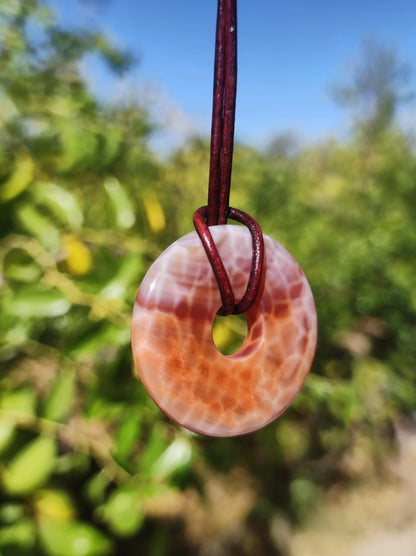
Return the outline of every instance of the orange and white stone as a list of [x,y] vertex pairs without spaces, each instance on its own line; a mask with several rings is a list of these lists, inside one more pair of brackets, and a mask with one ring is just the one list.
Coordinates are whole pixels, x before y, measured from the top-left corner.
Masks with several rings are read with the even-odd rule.
[[[215,346],[212,336],[212,323],[221,303],[217,284],[197,232],[191,232],[168,247],[151,266],[140,287],[134,308],[132,323],[132,344],[134,359],[142,382],[157,405],[175,421],[196,432],[213,436],[235,436],[253,431],[272,421],[286,409],[302,387],[311,366],[315,350],[317,334],[316,312],[310,287],[301,269],[291,255],[277,242],[264,234],[265,260],[261,287],[254,305],[247,313],[248,334],[241,348],[231,356],[224,355]],[[237,302],[245,292],[251,265],[251,237],[248,229],[241,225],[212,226],[210,230],[228,274]]]

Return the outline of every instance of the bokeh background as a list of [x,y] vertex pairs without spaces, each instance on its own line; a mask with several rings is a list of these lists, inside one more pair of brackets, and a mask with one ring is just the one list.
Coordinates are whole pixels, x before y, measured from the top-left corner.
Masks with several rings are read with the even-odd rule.
[[[284,120],[269,108],[268,126],[248,133],[253,124],[242,119],[235,152],[231,204],[254,215],[265,232],[289,249],[304,269],[315,296],[319,321],[319,341],[313,368],[300,395],[282,417],[259,432],[234,439],[210,439],[187,432],[168,420],[154,405],[135,376],[130,349],[130,315],[139,283],[152,261],[173,241],[192,229],[192,212],[206,202],[209,155],[210,86],[206,89],[207,108],[190,108],[185,132],[177,123],[185,119],[174,103],[161,102],[133,77],[141,71],[127,40],[119,43],[108,19],[103,33],[96,23],[119,3],[89,2],[88,26],[75,27],[75,2],[53,4],[39,0],[1,0],[0,7],[0,552],[1,556],[177,556],[240,556],[379,555],[397,550],[404,556],[414,555],[416,522],[416,263],[416,161],[412,69],[416,53],[378,39],[355,44],[356,60],[344,69],[340,64],[327,79],[328,93],[338,116],[329,124],[331,109],[321,109],[325,127]],[[244,339],[244,322],[228,317],[217,319],[214,332],[218,349],[231,353]],[[213,42],[201,44],[212,64],[216,4],[212,1],[204,30]],[[279,85],[301,110],[298,92],[283,81]],[[382,1],[381,8],[409,8],[411,3]],[[184,52],[193,51],[182,31],[176,37]],[[170,51],[162,33],[153,37],[160,50]],[[241,25],[248,28],[248,3],[242,2]],[[325,2],[318,2],[317,21],[325,20]],[[256,14],[269,22],[267,0]],[[176,57],[156,71],[172,73]],[[240,67],[244,68],[244,52],[250,51],[243,34]],[[308,97],[308,74],[302,81],[303,98]],[[288,66],[301,58],[284,54]],[[244,114],[250,103],[246,100],[238,110]],[[187,2],[177,2],[186,15]],[[404,29],[410,23],[402,11]],[[186,112],[186,99],[177,101]],[[260,80],[259,92],[269,86]]]

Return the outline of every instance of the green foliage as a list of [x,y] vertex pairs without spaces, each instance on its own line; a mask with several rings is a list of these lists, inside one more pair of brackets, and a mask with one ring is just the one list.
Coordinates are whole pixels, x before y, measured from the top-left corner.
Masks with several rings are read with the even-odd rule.
[[[296,402],[278,421],[252,435],[235,439],[209,440],[185,432],[161,415],[135,377],[130,352],[130,314],[138,286],[150,262],[173,240],[192,229],[192,212],[205,202],[209,152],[209,143],[196,137],[162,164],[147,146],[152,127],[145,109],[139,105],[102,106],[91,95],[77,68],[84,55],[94,52],[104,56],[115,71],[124,71],[132,61],[97,33],[61,30],[40,1],[5,0],[0,7],[0,337],[0,552],[5,555],[98,556],[143,552],[150,555],[185,554],[189,547],[201,546],[241,524],[267,543],[266,530],[277,510],[294,520],[302,520],[332,482],[355,478],[353,455],[364,451],[369,461],[383,455],[396,419],[412,416],[416,403],[414,323],[416,311],[415,275],[416,227],[414,217],[416,160],[413,142],[389,122],[370,143],[361,129],[346,144],[333,141],[301,149],[289,138],[276,139],[267,153],[244,145],[236,145],[231,204],[256,216],[264,231],[287,247],[303,267],[314,292],[319,318],[319,344],[313,370]],[[220,317],[215,324],[216,345],[225,352],[233,352],[245,335],[244,322]]]
[[[0,326],[1,391],[0,404],[0,483],[2,491],[0,538],[0,553],[98,556],[113,553],[117,538],[133,537],[142,528],[145,514],[142,491],[154,485],[169,484],[177,466],[188,469],[191,459],[174,451],[180,440],[172,438],[171,427],[163,424],[157,437],[163,454],[172,446],[175,454],[160,464],[159,472],[151,471],[155,463],[150,456],[141,461],[159,415],[132,374],[129,327],[130,309],[147,260],[157,255],[160,248],[147,234],[164,232],[164,211],[152,187],[163,170],[145,144],[151,128],[145,110],[136,104],[122,107],[100,106],[88,91],[77,66],[85,54],[100,53],[116,71],[125,71],[131,59],[115,49],[105,37],[91,32],[65,30],[57,26],[51,13],[39,2],[5,2],[0,9],[1,27],[0,94],[2,129],[0,136],[1,307]],[[141,209],[144,195],[153,195],[146,212]]]

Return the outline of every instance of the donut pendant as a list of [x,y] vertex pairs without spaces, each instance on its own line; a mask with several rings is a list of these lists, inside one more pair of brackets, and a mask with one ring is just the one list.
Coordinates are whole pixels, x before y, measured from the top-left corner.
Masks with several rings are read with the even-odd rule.
[[[244,343],[237,352],[229,356],[222,354],[213,343],[212,332],[213,320],[222,303],[217,284],[201,242],[196,232],[192,232],[176,241],[164,251],[149,269],[138,291],[132,318],[132,347],[135,363],[142,382],[155,403],[171,418],[188,429],[206,435],[221,437],[240,435],[259,429],[280,415],[291,403],[303,385],[313,360],[317,336],[317,318],[312,294],[305,276],[293,257],[276,241],[264,234],[265,257],[261,286],[254,304],[246,314],[248,333]],[[251,236],[247,227],[232,225],[209,227],[230,280],[237,301],[245,292],[251,265]]]

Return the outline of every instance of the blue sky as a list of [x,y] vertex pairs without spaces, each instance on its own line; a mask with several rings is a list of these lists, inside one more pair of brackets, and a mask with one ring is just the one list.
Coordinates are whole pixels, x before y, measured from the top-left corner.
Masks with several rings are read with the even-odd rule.
[[[279,132],[291,130],[307,141],[345,132],[347,124],[345,114],[334,104],[329,91],[330,85],[346,79],[352,64],[359,57],[361,41],[371,38],[397,48],[403,58],[416,66],[416,2],[412,0],[238,0],[238,83],[236,125],[236,139],[262,145]],[[97,93],[112,98],[122,95],[133,95],[146,98],[156,118],[170,124],[171,132],[167,142],[177,140],[192,130],[209,135],[211,114],[216,0],[68,0],[51,0],[58,10],[61,21],[100,28],[113,38],[117,44],[132,51],[139,59],[139,64],[122,83],[111,79],[101,66],[94,61],[89,62],[86,72]]]

